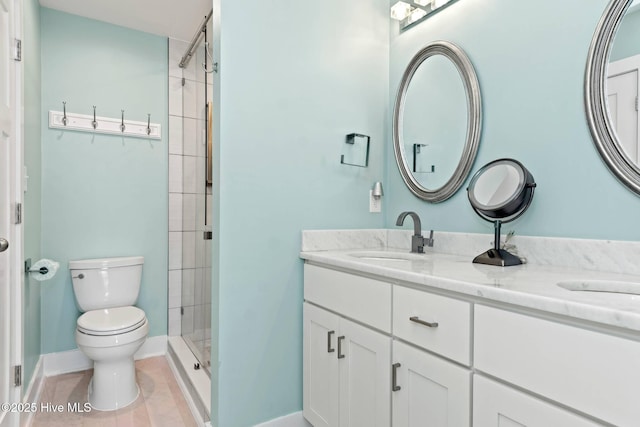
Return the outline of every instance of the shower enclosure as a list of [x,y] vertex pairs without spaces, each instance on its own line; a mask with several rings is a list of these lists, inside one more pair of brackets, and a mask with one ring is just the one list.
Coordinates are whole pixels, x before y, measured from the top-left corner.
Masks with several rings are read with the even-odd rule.
[[211,348],[211,308],[212,178],[211,174],[213,69],[211,48],[212,26],[210,13],[204,20],[190,43],[169,39],[169,254],[169,353],[176,361],[184,381],[203,406],[203,419],[209,419]]
[[181,335],[199,362],[202,369],[209,371],[211,342],[211,239],[212,235],[211,222],[211,177],[209,164],[211,147],[211,112],[212,86],[209,74],[212,70],[209,49],[212,43],[207,39],[212,34],[210,21],[203,28],[202,35],[194,46],[189,68],[187,63],[183,68],[186,74],[188,69],[194,70],[195,80],[184,79],[183,92],[183,192],[183,232],[182,251],[183,255],[182,284],[182,312]]

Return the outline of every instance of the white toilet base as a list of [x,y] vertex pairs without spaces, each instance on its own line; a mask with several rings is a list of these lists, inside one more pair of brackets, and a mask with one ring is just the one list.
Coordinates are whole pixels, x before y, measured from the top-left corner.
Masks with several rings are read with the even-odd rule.
[[94,410],[105,411],[109,411],[123,408],[133,403],[137,398],[139,394],[139,389],[136,382],[134,361],[132,356],[114,361],[94,361],[94,373],[88,388],[88,401]]
[[144,342],[148,333],[148,323],[146,322],[139,328],[122,334],[106,336],[100,336],[88,335],[76,329],[76,341],[81,351],[94,362],[94,371],[88,390],[88,401],[94,410],[109,411],[118,409],[128,406],[136,400],[139,394],[139,389],[136,383],[136,377],[134,355]]

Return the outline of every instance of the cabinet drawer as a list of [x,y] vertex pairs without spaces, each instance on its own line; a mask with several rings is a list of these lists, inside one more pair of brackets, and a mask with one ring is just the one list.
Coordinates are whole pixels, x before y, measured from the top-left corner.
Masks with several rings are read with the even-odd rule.
[[477,369],[618,426],[637,426],[640,419],[640,406],[637,401],[640,394],[640,343],[617,337],[576,327],[506,311],[477,305],[475,311],[474,365]]
[[[466,302],[400,286],[394,286],[393,303],[393,334],[398,337],[424,348],[469,366],[470,362],[470,334],[471,304]],[[433,325],[429,326],[419,322],[425,322]]]
[[551,426],[574,427],[597,427],[601,425],[566,410],[481,376],[474,375],[473,386],[473,422],[475,426],[489,427],[512,426],[546,427]]
[[363,277],[311,265],[305,264],[304,269],[304,299],[362,322],[385,332],[391,332],[391,284]]

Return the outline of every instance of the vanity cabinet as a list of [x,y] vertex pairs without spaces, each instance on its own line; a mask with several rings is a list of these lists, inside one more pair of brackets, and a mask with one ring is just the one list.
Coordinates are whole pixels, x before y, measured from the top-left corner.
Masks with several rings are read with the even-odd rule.
[[601,425],[554,405],[479,375],[475,375],[473,387],[473,414],[474,426],[485,427],[547,427],[551,426],[574,427],[597,427]]
[[[470,360],[470,303],[393,285],[393,304],[392,285],[378,280],[305,264],[304,340],[303,357],[304,395],[303,416],[316,427],[324,426],[435,427],[461,427],[470,425],[470,401],[471,371],[461,366],[397,340],[393,340],[393,365],[392,360],[392,306],[402,322],[394,320],[393,333],[413,344],[467,364]],[[392,388],[392,372],[396,383]],[[421,322],[411,321],[414,316]],[[391,421],[391,406],[394,414]]]
[[[617,426],[640,426],[640,406],[637,401],[640,394],[640,342],[580,327],[487,306],[476,304],[474,318],[474,366],[476,370],[490,375],[576,410]],[[474,406],[479,408],[484,404],[476,399]],[[556,425],[575,425],[560,423]]]
[[384,282],[309,265],[305,265],[305,285],[303,359],[303,416],[316,427],[323,426],[358,427],[362,426],[389,427],[391,412],[390,392],[391,346],[390,330],[391,285]]
[[389,425],[390,415],[390,405],[389,401],[390,379],[389,375],[391,342],[389,337],[311,304],[304,303],[304,417],[315,426],[340,426],[347,427],[370,426],[385,427]]
[[471,372],[467,369],[461,367],[425,352],[398,341],[393,342],[393,357],[395,373],[395,390],[392,394],[393,408],[393,419],[392,426],[397,427],[458,427],[470,425],[470,400]]
[[590,427],[608,425],[636,427],[640,425],[640,340],[620,330],[474,297],[434,293],[429,290],[392,283],[370,276],[348,273],[306,263],[304,269],[304,417],[315,426],[442,427],[548,427]]

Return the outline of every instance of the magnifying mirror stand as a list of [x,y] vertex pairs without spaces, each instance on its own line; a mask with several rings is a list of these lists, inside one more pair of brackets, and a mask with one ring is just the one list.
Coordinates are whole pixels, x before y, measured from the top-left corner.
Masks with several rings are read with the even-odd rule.
[[494,220],[494,248],[490,249],[474,258],[473,263],[492,265],[497,266],[513,266],[522,264],[520,258],[503,249],[500,248],[501,238],[501,229],[502,221],[498,220]]

